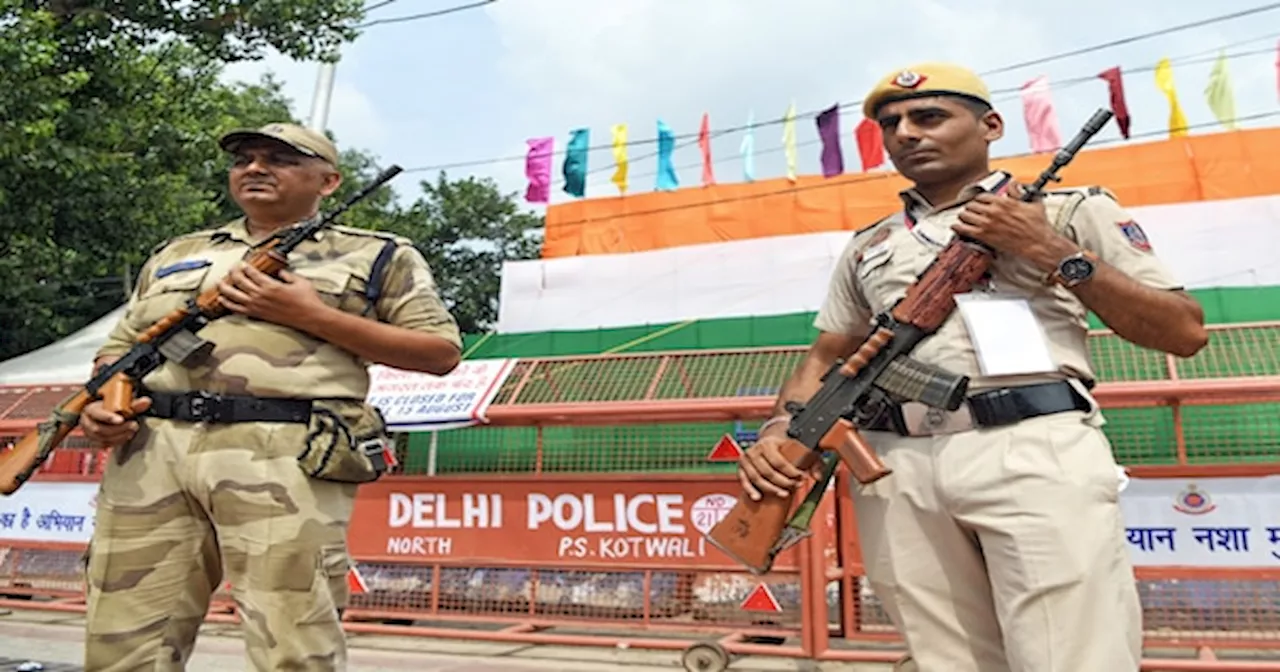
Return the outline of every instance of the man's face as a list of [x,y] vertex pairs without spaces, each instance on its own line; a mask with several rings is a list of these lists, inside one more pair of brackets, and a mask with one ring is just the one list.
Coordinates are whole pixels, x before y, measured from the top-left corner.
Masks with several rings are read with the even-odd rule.
[[877,112],[877,121],[882,130],[885,148],[897,170],[914,182],[926,184],[956,178],[983,164],[987,157],[988,145],[1002,136],[1003,129],[1001,117],[992,110],[978,116],[959,100],[949,96],[935,96],[897,101],[886,104]]
[[232,166],[229,172],[229,185],[232,196],[243,209],[290,210],[311,208],[322,197],[331,194],[341,184],[337,171],[325,161],[304,155],[283,144],[264,139],[246,141],[234,149]]

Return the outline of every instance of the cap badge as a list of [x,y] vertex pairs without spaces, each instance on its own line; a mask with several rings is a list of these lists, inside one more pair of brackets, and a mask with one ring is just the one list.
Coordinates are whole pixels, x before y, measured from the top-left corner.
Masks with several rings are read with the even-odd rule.
[[925,81],[926,77],[909,70],[904,70],[897,75],[893,82],[898,87],[910,89],[915,88]]

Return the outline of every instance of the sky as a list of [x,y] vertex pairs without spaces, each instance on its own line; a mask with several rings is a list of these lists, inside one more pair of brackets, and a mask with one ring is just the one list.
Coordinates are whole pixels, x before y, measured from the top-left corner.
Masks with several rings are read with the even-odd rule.
[[[572,128],[589,127],[593,149],[588,160],[587,197],[614,197],[611,127],[620,122],[629,126],[630,194],[655,190],[656,122],[662,118],[679,137],[673,159],[682,188],[700,183],[700,153],[694,140],[703,114],[709,113],[715,176],[720,183],[743,181],[742,130],[716,136],[716,130],[742,126],[752,112],[757,123],[779,119],[793,100],[797,110],[798,169],[801,174],[820,173],[816,112],[838,103],[857,103],[880,77],[921,61],[948,60],[983,73],[1023,62],[1266,5],[1259,0],[1105,2],[1078,0],[1070,12],[1062,4],[982,0],[900,0],[878,3],[831,0],[498,0],[479,8],[423,20],[372,26],[345,48],[337,68],[327,127],[342,148],[359,148],[407,170],[391,185],[403,196],[416,197],[418,180],[435,181],[442,164],[479,163],[447,169],[450,179],[471,175],[494,180],[502,192],[518,194],[525,208],[541,214],[543,205],[524,203],[526,139],[554,135],[552,204],[569,200],[561,173],[562,154]],[[1161,58],[1171,58],[1179,101],[1191,126],[1216,123],[1203,95],[1216,53],[1262,52],[1228,59],[1238,118],[1275,112],[1273,117],[1240,122],[1241,128],[1280,124],[1277,66],[1280,8],[987,76],[996,104],[1006,121],[1006,136],[992,147],[993,157],[1029,151],[1018,88],[1036,76],[1048,76],[1063,140],[1072,137],[1096,108],[1108,106],[1106,83],[1095,76],[1109,67],[1147,70],[1125,74],[1126,95],[1136,143],[1163,138],[1170,108],[1151,71]],[[224,79],[253,81],[268,71],[281,81],[299,119],[309,120],[319,66],[274,55],[229,67]],[[755,128],[755,177],[766,179],[786,176],[781,123]],[[368,20],[392,18],[468,4],[475,0],[395,0],[370,12]],[[841,110],[840,129],[846,172],[862,171],[853,135],[861,111],[851,106]],[[1117,127],[1111,122],[1094,141],[1117,141]],[[1077,78],[1088,80],[1063,86],[1054,82]],[[1192,133],[1223,130],[1213,125]]]

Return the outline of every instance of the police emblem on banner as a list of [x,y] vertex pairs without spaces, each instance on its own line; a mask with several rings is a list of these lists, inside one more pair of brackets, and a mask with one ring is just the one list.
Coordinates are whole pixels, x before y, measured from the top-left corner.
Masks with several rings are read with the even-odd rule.
[[1200,491],[1194,484],[1190,484],[1176,496],[1173,508],[1182,513],[1190,515],[1203,515],[1216,509],[1207,492]]
[[1117,224],[1125,237],[1133,247],[1149,253],[1152,249],[1150,242],[1142,228],[1134,220],[1129,220]]

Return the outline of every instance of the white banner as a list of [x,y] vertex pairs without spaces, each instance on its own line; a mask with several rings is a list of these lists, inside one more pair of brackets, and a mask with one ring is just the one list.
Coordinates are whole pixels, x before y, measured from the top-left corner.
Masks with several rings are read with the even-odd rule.
[[370,366],[370,388],[366,401],[379,408],[392,431],[438,430],[469,426],[485,422],[485,412],[516,363],[516,359],[480,359],[464,361],[446,376],[404,371],[380,365]]
[[27,483],[15,493],[0,498],[0,547],[6,539],[30,542],[65,542],[87,544],[93,531],[95,507],[99,484],[95,482],[47,482],[35,481]]
[[1131,555],[1136,566],[1247,567],[1280,568],[1280,475],[1262,478],[1132,479],[1121,493],[1121,503]]

